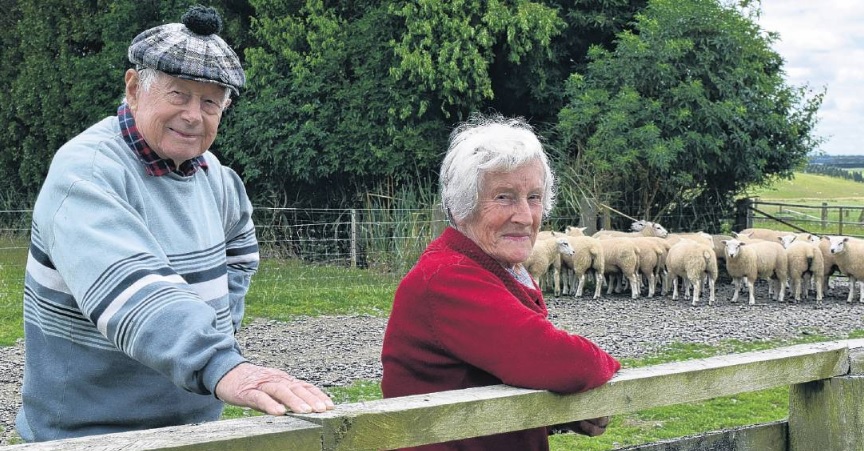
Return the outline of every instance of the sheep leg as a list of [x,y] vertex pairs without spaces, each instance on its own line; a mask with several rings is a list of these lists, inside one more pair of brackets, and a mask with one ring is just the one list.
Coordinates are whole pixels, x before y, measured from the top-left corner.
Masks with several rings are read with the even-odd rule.
[[[579,278],[578,285],[576,289],[575,295],[576,297],[580,297],[583,295],[583,291],[585,282],[585,273],[582,273]],[[576,277],[574,271],[574,278]]]
[[709,306],[713,305],[713,304],[715,300],[715,281],[714,279],[709,277],[708,279],[709,295],[708,304]]
[[[755,289],[754,284],[755,286],[755,278],[752,279],[748,277],[746,280],[749,292],[749,305],[755,305],[755,297],[754,293]],[[769,290],[771,285],[769,282]]]
[[672,300],[674,301],[678,299],[678,279],[677,277],[673,277],[672,282],[673,292],[672,296]]
[[553,267],[553,292],[556,298],[561,295],[560,276],[560,267]]
[[[620,293],[626,290],[628,281],[623,272],[622,272],[621,276],[617,278],[617,282],[615,290],[615,293]],[[637,283],[637,288],[635,289],[638,289],[638,285]]]
[[652,299],[655,293],[656,281],[654,273],[650,273],[648,276],[648,297]]
[[603,277],[600,271],[596,272],[595,273],[595,290],[594,294],[593,299],[599,299],[602,293]]
[[698,303],[700,295],[701,287],[702,283],[701,278],[697,278],[695,281],[691,282],[693,289],[693,296],[692,300],[691,305],[695,307]]
[[[634,299],[638,298],[640,289],[639,285],[639,281],[640,275],[638,272],[634,271],[629,278],[629,282],[631,286],[631,298]],[[622,279],[624,279],[623,274],[622,275]]]
[[854,297],[856,285],[856,280],[851,276],[849,276],[849,293],[847,299],[847,303],[852,303]]
[[818,277],[814,277],[814,282],[816,294],[816,300],[818,305],[822,305],[823,295],[823,287]]
[[734,289],[734,293],[732,299],[729,301],[732,303],[737,303],[739,296],[742,278],[737,278],[733,278]]

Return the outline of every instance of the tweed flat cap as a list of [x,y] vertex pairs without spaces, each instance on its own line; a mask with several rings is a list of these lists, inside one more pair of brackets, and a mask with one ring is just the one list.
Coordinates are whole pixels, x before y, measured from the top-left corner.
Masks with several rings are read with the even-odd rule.
[[146,67],[155,69],[177,77],[192,80],[215,83],[230,88],[235,95],[239,95],[239,90],[245,83],[245,74],[237,55],[217,33],[221,31],[222,21],[217,11],[211,7],[195,6],[188,10],[181,19],[182,23],[172,23],[159,26],[146,30],[134,38],[128,50],[128,60],[138,67]]

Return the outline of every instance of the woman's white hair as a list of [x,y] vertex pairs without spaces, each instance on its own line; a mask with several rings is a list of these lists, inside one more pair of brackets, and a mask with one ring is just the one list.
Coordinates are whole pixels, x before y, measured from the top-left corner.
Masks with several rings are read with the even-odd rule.
[[470,216],[477,208],[480,189],[479,183],[484,172],[491,171],[499,171],[510,172],[526,164],[536,161],[542,162],[544,173],[543,214],[545,218],[552,210],[555,200],[555,180],[547,156],[539,139],[529,124],[522,118],[506,118],[500,115],[484,116],[475,113],[465,122],[457,126],[450,135],[450,144],[441,166],[439,181],[443,209],[451,225]]

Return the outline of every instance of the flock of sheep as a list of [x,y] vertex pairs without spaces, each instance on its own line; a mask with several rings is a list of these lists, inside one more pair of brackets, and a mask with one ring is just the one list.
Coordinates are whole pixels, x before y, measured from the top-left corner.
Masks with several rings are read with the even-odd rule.
[[[784,303],[787,287],[795,303],[808,298],[811,292],[815,293],[816,307],[820,306],[829,286],[829,277],[839,272],[849,278],[849,292],[847,302],[852,302],[859,284],[864,282],[864,240],[843,236],[817,236],[806,233],[794,233],[762,228],[750,228],[729,236],[704,233],[671,233],[659,224],[643,220],[633,222],[630,232],[602,230],[590,236],[584,236],[584,228],[568,226],[564,232],[540,231],[531,256],[524,264],[543,289],[560,295],[581,297],[589,276],[593,276],[594,299],[601,297],[604,285],[608,294],[629,289],[633,299],[641,296],[654,297],[659,284],[660,294],[665,295],[671,287],[673,300],[678,300],[679,292],[695,306],[702,296],[707,296],[709,306],[715,301],[715,285],[720,269],[725,269],[735,285],[731,302],[737,302],[742,285],[747,285],[750,306],[755,304],[754,283],[760,278],[768,281],[768,298]],[[864,290],[858,287],[859,302],[864,302]]]

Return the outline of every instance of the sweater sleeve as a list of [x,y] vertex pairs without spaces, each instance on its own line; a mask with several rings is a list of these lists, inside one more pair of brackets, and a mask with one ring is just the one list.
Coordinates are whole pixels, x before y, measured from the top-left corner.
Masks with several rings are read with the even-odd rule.
[[259,249],[252,217],[253,209],[241,180],[234,171],[228,168],[224,168],[226,193],[224,200],[226,211],[223,216],[227,218],[225,226],[226,242],[226,255],[228,282],[231,314],[235,332],[239,330],[244,314],[245,298],[251,283],[251,278],[257,270],[259,265]]
[[218,320],[215,312],[171,266],[168,258],[161,250],[160,243],[134,208],[118,196],[90,181],[80,180],[66,186],[49,186],[52,196],[60,199],[54,208],[43,212],[41,218],[36,218],[53,264],[78,304],[80,309],[115,347],[136,360],[165,375],[176,385],[194,393],[209,394],[225,373],[244,360],[232,335],[217,328]]
[[459,359],[490,373],[509,385],[567,393],[581,392],[601,385],[608,381],[620,367],[619,362],[588,339],[557,328],[546,318],[545,311],[536,311],[523,304],[508,290],[498,277],[479,266],[457,264],[428,279],[424,300],[429,310],[429,326],[440,345]]

